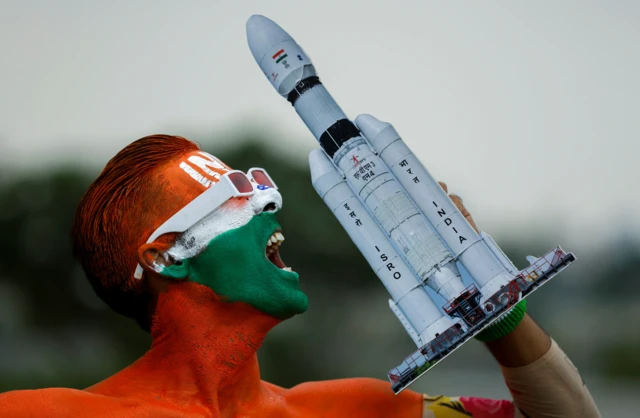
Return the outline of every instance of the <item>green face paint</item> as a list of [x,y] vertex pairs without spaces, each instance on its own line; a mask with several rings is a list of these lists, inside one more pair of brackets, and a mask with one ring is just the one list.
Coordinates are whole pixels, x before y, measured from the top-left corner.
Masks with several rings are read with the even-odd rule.
[[264,213],[255,216],[245,225],[223,233],[211,240],[205,249],[194,257],[182,261],[182,265],[172,265],[162,271],[163,275],[174,278],[189,276],[188,280],[205,285],[230,302],[243,301],[263,312],[278,318],[284,319],[306,311],[308,307],[308,297],[300,290],[298,273],[281,270],[267,259],[265,254],[266,244],[270,236],[280,227],[273,213]]

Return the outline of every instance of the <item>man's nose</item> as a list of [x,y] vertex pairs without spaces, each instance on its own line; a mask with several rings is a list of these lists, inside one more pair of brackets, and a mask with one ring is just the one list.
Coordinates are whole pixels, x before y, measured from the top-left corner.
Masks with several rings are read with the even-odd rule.
[[265,190],[257,190],[253,197],[252,197],[254,209],[256,214],[264,213],[265,212],[270,213],[274,213],[280,210],[282,206],[282,198],[279,192],[274,189],[270,188]]
[[271,202],[264,206],[264,207],[262,210],[262,212],[275,212],[277,211],[277,207],[275,203],[273,202]]

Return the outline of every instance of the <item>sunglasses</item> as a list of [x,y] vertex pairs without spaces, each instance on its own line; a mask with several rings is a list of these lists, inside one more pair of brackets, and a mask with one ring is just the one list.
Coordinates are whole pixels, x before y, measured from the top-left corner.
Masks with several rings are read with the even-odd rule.
[[[237,170],[228,171],[221,176],[218,182],[212,185],[204,192],[176,213],[153,232],[146,242],[148,244],[154,241],[163,234],[170,233],[182,233],[213,212],[231,198],[254,195],[255,191],[252,179],[257,185],[257,189],[263,190],[269,188],[278,189],[275,183],[263,168],[251,168],[247,173]],[[142,279],[143,268],[138,264],[134,273],[136,279]]]

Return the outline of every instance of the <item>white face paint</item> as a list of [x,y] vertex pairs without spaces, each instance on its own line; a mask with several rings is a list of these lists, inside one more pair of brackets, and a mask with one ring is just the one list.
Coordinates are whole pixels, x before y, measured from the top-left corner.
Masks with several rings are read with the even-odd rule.
[[261,191],[254,182],[255,193],[243,204],[233,201],[227,202],[186,231],[182,235],[167,253],[175,260],[182,260],[194,257],[202,251],[211,240],[225,232],[238,228],[247,224],[253,217],[262,213],[266,206],[273,202],[276,212],[282,208],[282,197],[278,191],[270,187]]

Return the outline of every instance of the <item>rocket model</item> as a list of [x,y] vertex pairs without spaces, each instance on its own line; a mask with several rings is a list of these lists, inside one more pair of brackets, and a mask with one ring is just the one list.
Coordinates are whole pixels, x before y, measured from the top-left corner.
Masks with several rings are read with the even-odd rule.
[[[313,186],[339,221],[391,295],[389,305],[419,349],[388,373],[394,392],[398,393],[474,335],[509,311],[511,307],[575,260],[573,255],[556,248],[544,256],[533,260],[527,269],[518,271],[489,235],[474,230],[445,192],[406,145],[391,124],[380,121],[369,115],[361,115],[351,122],[322,84],[307,54],[282,28],[264,16],[254,15],[247,22],[248,43],[254,58],[277,92],[288,100],[323,148],[311,151],[309,158]],[[475,283],[468,286],[463,284],[458,266],[463,265]],[[442,298],[432,298],[426,287]]]

